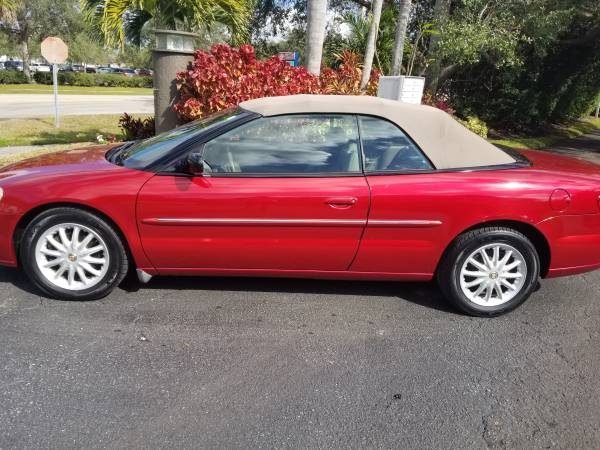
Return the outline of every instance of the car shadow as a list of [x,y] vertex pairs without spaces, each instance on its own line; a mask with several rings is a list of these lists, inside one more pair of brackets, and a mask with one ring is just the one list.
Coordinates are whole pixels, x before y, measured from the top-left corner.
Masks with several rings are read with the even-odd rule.
[[[248,292],[261,292],[276,293],[355,296],[370,297],[391,297],[401,301],[407,301],[422,306],[445,312],[457,313],[448,303],[435,283],[431,282],[354,281],[350,280],[321,280],[277,278],[214,277],[154,277],[148,284],[141,284],[133,274],[129,274],[118,288],[129,293],[151,290],[192,291],[196,290]],[[0,282],[9,283],[30,294],[44,296],[28,279],[20,269],[8,268],[0,268]]]
[[434,282],[357,281],[353,280],[322,280],[314,279],[242,277],[185,277],[181,276],[155,277],[147,284],[141,284],[130,275],[119,287],[128,292],[134,292],[147,289],[159,290],[190,291],[196,290],[281,293],[294,294],[339,295],[373,297],[391,297],[441,311],[456,313]]

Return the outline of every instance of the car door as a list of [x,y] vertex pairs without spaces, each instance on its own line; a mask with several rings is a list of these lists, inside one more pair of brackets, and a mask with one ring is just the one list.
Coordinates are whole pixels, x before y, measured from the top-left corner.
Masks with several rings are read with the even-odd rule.
[[356,253],[369,208],[369,189],[361,169],[356,118],[350,115],[313,114],[261,117],[222,134],[192,151],[202,151],[206,169],[203,176],[189,176],[158,174],[146,183],[139,194],[137,210],[141,240],[146,254],[160,273],[174,273],[217,270],[263,270],[340,271],[347,270]]

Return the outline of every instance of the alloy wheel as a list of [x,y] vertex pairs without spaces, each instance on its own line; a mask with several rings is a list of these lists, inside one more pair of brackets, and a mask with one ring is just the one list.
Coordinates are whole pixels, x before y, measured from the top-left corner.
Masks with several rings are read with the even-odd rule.
[[109,266],[109,254],[107,245],[100,235],[90,228],[80,224],[72,223],[63,223],[51,227],[40,235],[35,248],[35,258],[38,269],[46,280],[57,287],[69,290],[82,290],[91,288],[100,282],[107,273]]
[[470,301],[478,305],[491,307],[505,304],[514,298],[523,288],[527,274],[527,264],[523,255],[513,246],[502,243],[495,243],[480,247],[470,254],[463,264],[460,273],[460,286],[463,293]]

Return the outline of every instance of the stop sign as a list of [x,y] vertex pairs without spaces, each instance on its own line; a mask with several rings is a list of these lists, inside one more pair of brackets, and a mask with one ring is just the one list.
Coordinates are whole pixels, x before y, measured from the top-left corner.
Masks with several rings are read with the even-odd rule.
[[56,37],[48,37],[41,43],[41,51],[42,55],[49,63],[54,64],[60,64],[64,63],[68,56],[68,47],[60,38]]

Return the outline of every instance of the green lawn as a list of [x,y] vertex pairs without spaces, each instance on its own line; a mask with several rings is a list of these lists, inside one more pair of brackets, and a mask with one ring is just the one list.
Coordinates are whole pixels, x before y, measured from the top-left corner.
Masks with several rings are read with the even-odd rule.
[[[59,86],[59,94],[76,94],[99,95],[152,95],[153,91],[151,88],[138,88],[116,87],[91,87],[69,86]],[[51,85],[31,84],[0,84],[0,94],[49,94],[53,93],[53,88]]]
[[509,136],[498,139],[489,139],[494,144],[513,148],[528,149],[542,149],[550,147],[559,141],[569,138],[574,138],[591,132],[600,129],[600,119],[590,118],[572,122],[571,124],[563,126],[557,126],[552,129],[546,134],[542,136],[525,137],[517,136]]
[[58,129],[54,127],[54,118],[24,119],[10,119],[0,120],[0,147],[51,144],[66,144],[82,142],[95,142],[97,135],[101,134],[106,138],[115,134],[118,140],[122,136],[118,124],[120,115],[116,114],[109,115],[67,116],[61,116],[61,127]]

